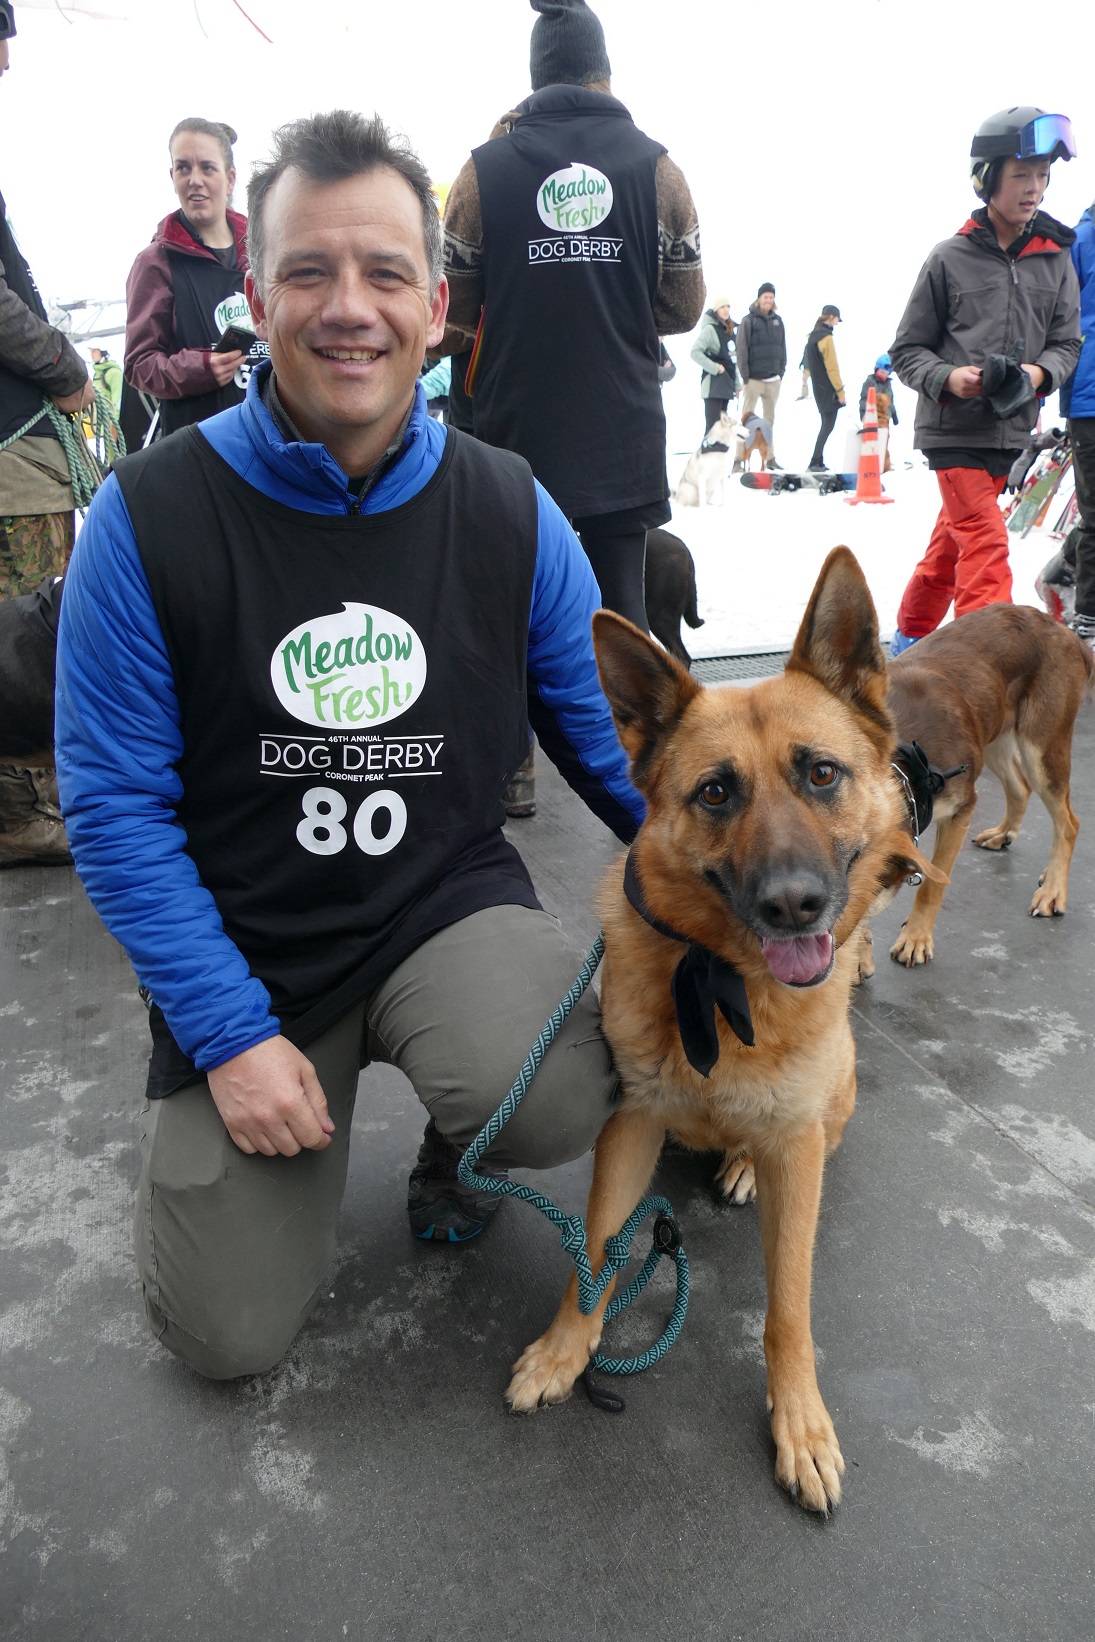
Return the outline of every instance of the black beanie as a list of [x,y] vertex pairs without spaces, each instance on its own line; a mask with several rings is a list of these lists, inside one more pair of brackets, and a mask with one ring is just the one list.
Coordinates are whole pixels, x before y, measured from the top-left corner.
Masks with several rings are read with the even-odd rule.
[[767,293],[775,294],[775,286],[770,282],[765,282],[760,285],[757,294],[757,301],[763,295]]
[[540,13],[533,27],[530,45],[530,82],[534,92],[554,84],[584,85],[609,78],[611,74],[602,25],[583,0],[530,0],[531,9]]

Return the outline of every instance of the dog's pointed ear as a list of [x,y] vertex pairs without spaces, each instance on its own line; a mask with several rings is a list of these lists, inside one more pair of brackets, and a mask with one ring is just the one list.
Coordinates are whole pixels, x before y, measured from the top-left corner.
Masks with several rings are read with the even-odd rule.
[[885,705],[887,686],[886,662],[880,646],[876,611],[863,573],[851,550],[841,545],[830,552],[822,568],[801,623],[786,669],[808,672],[834,694],[847,701],[892,735],[892,723]]
[[602,687],[610,704],[620,740],[633,761],[632,775],[638,784],[654,751],[677,724],[687,705],[701,690],[685,668],[624,617],[604,609],[593,615],[593,641]]

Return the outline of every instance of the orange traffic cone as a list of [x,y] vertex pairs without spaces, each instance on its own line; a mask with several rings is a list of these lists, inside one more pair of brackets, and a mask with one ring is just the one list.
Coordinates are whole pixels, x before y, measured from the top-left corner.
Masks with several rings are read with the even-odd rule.
[[892,503],[894,498],[884,494],[881,485],[878,443],[878,425],[875,389],[871,387],[868,391],[863,424],[856,490],[853,496],[845,496],[844,500],[852,505],[863,502],[870,503]]

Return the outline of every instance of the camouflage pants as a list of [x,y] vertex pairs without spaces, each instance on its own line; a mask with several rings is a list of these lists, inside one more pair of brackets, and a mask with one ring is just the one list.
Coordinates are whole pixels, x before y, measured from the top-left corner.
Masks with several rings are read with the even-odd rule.
[[[70,861],[57,798],[55,771],[51,768],[32,769],[0,763],[0,866]],[[66,570],[74,542],[74,514],[70,512],[0,517],[0,599],[15,598],[34,591],[43,581]]]
[[61,513],[0,517],[0,599],[14,598],[33,591],[47,578],[65,573],[71,555],[74,539],[74,517],[72,511]]

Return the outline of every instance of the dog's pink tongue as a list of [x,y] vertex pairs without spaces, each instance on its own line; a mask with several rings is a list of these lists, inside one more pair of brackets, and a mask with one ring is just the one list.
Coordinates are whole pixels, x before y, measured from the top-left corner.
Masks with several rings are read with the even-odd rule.
[[826,971],[832,959],[835,942],[831,933],[820,935],[807,935],[781,939],[769,939],[762,942],[762,951],[774,977],[784,984],[807,984]]

